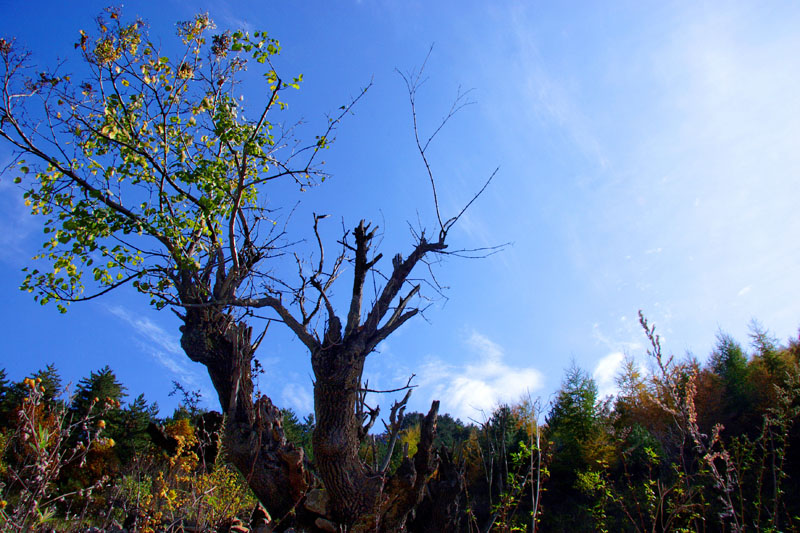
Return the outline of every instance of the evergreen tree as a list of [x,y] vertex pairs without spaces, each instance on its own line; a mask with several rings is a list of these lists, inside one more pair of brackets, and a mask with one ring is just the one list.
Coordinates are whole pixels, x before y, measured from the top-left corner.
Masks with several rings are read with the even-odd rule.
[[112,371],[108,365],[96,372],[91,372],[89,377],[80,380],[71,407],[73,411],[82,414],[87,413],[93,404],[100,403],[106,403],[116,406],[115,410],[119,410],[118,404],[127,396],[126,389],[118,380],[113,371]]
[[41,379],[40,387],[41,386],[45,388],[44,399],[47,402],[52,402],[63,392],[62,381],[59,373],[54,364],[50,363],[44,368],[34,373],[31,377],[33,380]]
[[12,390],[9,380],[7,378],[7,374],[4,368],[0,370],[0,413],[4,413],[6,410],[6,404],[8,403]]
[[283,427],[287,440],[298,446],[303,448],[306,454],[313,460],[312,442],[312,438],[315,425],[314,415],[310,414],[305,417],[301,423],[294,410],[290,408],[280,409],[283,416]]
[[467,440],[469,436],[470,427],[465,425],[460,419],[454,418],[448,413],[441,414],[437,421],[436,447],[443,446],[448,449],[453,449],[457,447]]
[[11,414],[15,407],[14,396],[14,387],[8,379],[5,369],[0,369],[0,431],[7,427],[11,426],[14,422],[11,416]]
[[751,344],[755,351],[754,363],[762,365],[769,377],[771,382],[776,383],[783,383],[790,365],[791,358],[781,350],[778,344],[778,340],[771,335],[758,321],[752,320],[750,324],[750,332]]
[[7,393],[10,389],[9,383],[5,369],[0,369],[0,402],[4,399]]
[[551,436],[557,440],[556,446],[566,448],[579,442],[587,440],[592,437],[597,427],[597,386],[593,379],[583,370],[574,365],[567,370],[567,374],[551,410],[546,420]]
[[[54,402],[63,391],[62,386],[62,381],[59,373],[54,364],[48,364],[44,369],[40,369],[27,377],[34,380],[41,380],[38,385],[44,388],[43,399],[45,403],[50,404]],[[6,414],[14,412],[21,404],[23,399],[27,397],[30,391],[29,387],[25,385],[24,379],[11,385],[13,386],[3,385],[5,389],[2,400],[0,411]],[[5,372],[3,372],[3,379],[5,379]]]
[[[126,454],[132,452],[126,441],[127,436],[121,402],[127,394],[126,389],[118,380],[113,371],[107,365],[96,372],[90,372],[89,376],[80,380],[70,406],[73,415],[76,419],[88,415],[96,417],[93,423],[102,429],[103,437],[112,439],[116,443],[123,442],[122,446]],[[117,456],[118,451],[112,455]]]
[[116,427],[112,426],[109,434],[117,443],[117,454],[124,463],[151,446],[151,440],[147,432],[148,425],[155,420],[157,413],[157,406],[153,404],[148,405],[143,394],[140,394],[119,413],[119,422]]
[[[726,333],[718,332],[716,344],[709,360],[710,369],[722,381],[722,413],[711,414],[707,417],[723,424],[727,428],[727,434],[732,435],[738,434],[747,430],[757,430],[758,419],[752,411],[754,401],[748,365],[748,358],[742,346]],[[700,407],[709,407],[705,405]]]
[[552,408],[546,419],[547,427],[546,435],[552,446],[552,457],[548,490],[543,496],[543,527],[548,530],[565,531],[585,530],[587,524],[592,523],[590,510],[591,501],[576,488],[577,473],[599,468],[605,458],[602,447],[603,435],[600,410],[597,401],[598,393],[596,383],[586,372],[573,364],[568,370]]
[[[439,414],[437,421],[437,433],[434,442],[434,447],[437,448],[443,447],[449,450],[457,448],[469,438],[470,431],[474,430],[474,426],[464,424],[460,419],[454,418],[448,413]],[[424,418],[424,414],[417,412],[411,412],[404,415],[401,425],[401,430],[405,430],[421,424]]]
[[727,386],[737,388],[741,387],[746,380],[747,374],[747,357],[741,345],[737,342],[729,335],[720,331],[717,335],[717,342],[710,358],[710,364],[711,368],[717,375],[721,377]]

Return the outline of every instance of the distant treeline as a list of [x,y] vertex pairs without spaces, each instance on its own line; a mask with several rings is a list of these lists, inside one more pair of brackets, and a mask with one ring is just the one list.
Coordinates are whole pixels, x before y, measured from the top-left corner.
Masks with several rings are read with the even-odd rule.
[[[438,418],[437,447],[445,451],[427,497],[441,507],[441,514],[422,504],[409,525],[409,531],[435,531],[437,520],[449,519],[447,527],[460,531],[788,531],[800,529],[800,430],[794,423],[800,412],[800,340],[783,345],[755,324],[747,348],[726,334],[718,333],[715,348],[705,362],[689,356],[677,361],[663,353],[656,332],[642,319],[651,346],[646,366],[627,358],[617,379],[618,391],[615,397],[599,398],[596,383],[586,371],[572,365],[553,400],[547,407],[529,398],[496,408],[483,423],[465,423],[446,414]],[[258,506],[240,473],[228,464],[218,438],[223,416],[199,408],[199,394],[175,384],[182,403],[170,416],[160,416],[158,406],[140,395],[132,400],[109,366],[82,378],[67,399],[58,371],[52,364],[15,383],[0,370],[0,522],[5,530],[76,530],[92,526],[150,531],[172,529],[221,530],[255,528],[269,520]],[[423,414],[407,413],[395,433],[375,433],[365,440],[360,453],[367,463],[387,462],[390,473],[417,450]],[[286,408],[283,423],[287,438],[303,448],[313,464],[314,415],[302,417]]]

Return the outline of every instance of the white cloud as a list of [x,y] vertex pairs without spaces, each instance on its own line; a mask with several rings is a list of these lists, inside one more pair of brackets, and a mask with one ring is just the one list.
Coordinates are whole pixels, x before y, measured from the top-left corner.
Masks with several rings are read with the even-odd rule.
[[466,343],[476,352],[486,357],[490,360],[494,362],[501,360],[503,356],[502,348],[485,336],[473,331]]
[[738,298],[739,297],[743,296],[747,294],[752,290],[751,286],[745,286],[747,287],[743,287],[737,294]]
[[378,353],[384,355],[391,355],[391,346],[388,341],[384,340],[377,346],[376,351]]
[[305,387],[296,383],[289,383],[284,386],[282,393],[283,405],[287,405],[292,408],[300,418],[313,411],[314,407],[313,397],[308,386]]
[[172,373],[181,384],[192,389],[199,389],[204,400],[212,404],[217,395],[207,386],[207,380],[192,368],[176,336],[169,333],[146,317],[137,317],[121,306],[110,306],[107,310],[131,326],[138,335],[137,341],[145,351],[160,364]]
[[618,389],[615,380],[618,373],[625,358],[623,352],[612,352],[600,359],[596,365],[593,372],[593,376],[598,388],[598,397],[603,398],[610,395],[615,395]]
[[541,388],[543,384],[542,374],[534,367],[515,367],[504,363],[505,354],[502,347],[483,335],[473,331],[465,342],[476,356],[472,360],[460,366],[447,364],[437,358],[430,359],[420,372],[421,378],[420,389],[427,391],[432,399],[440,399],[442,406],[441,410],[464,420],[481,417],[481,409],[487,414],[495,407],[504,402],[514,402],[527,392],[531,392]]
[[123,320],[133,327],[136,332],[143,336],[156,345],[163,351],[172,355],[183,355],[183,351],[180,346],[179,342],[175,336],[168,333],[148,318],[136,317],[120,306],[113,306],[108,308],[111,313]]
[[642,349],[643,345],[638,339],[642,334],[638,321],[630,321],[624,315],[619,318],[620,325],[615,330],[612,337],[607,335],[603,332],[599,323],[592,324],[592,335],[596,342],[611,350],[617,351],[621,350],[627,352],[636,352]]

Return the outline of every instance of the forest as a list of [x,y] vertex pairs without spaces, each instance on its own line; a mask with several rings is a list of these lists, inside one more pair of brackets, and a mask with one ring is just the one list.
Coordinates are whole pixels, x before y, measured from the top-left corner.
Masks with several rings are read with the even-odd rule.
[[[661,352],[659,337],[643,317],[644,333],[651,343],[647,367],[629,359],[617,377],[617,395],[600,398],[593,378],[578,366],[567,367],[560,389],[548,405],[527,397],[486,414],[485,420],[464,422],[445,414],[439,415],[435,444],[442,459],[425,496],[408,521],[408,531],[792,531],[800,528],[800,508],[796,494],[800,477],[800,430],[794,423],[800,413],[800,338],[782,345],[755,322],[747,346],[720,332],[705,364],[693,356],[676,359]],[[198,408],[198,393],[174,384],[181,406],[166,417],[141,395],[132,398],[109,366],[96,370],[71,389],[63,384],[56,367],[50,365],[17,382],[0,372],[1,517],[4,530],[109,531],[271,531],[283,528],[259,503],[238,470],[228,461],[221,437],[222,414]],[[402,467],[403,458],[417,454],[424,414],[399,412],[396,432],[372,432],[357,453],[369,464],[386,459],[390,474]],[[313,464],[314,415],[283,410],[281,422],[287,439],[305,450]],[[333,531],[324,490],[317,489],[302,504],[319,518],[320,529]]]
[[[79,31],[72,58],[46,67],[12,36],[0,38],[0,140],[12,155],[3,176],[10,177],[46,240],[24,269],[20,288],[40,304],[66,313],[70,306],[115,292],[177,317],[175,350],[205,370],[220,411],[201,408],[201,393],[178,381],[172,385],[181,406],[169,415],[118,380],[111,360],[72,386],[63,383],[56,363],[23,377],[0,374],[0,520],[7,531],[436,531],[782,531],[799,529],[797,430],[793,424],[800,411],[800,338],[781,342],[755,321],[746,344],[720,331],[713,352],[702,358],[665,353],[655,326],[639,312],[648,361],[626,360],[612,397],[600,397],[593,375],[574,363],[566,369],[559,391],[548,401],[527,397],[493,407],[479,419],[464,421],[442,412],[437,398],[426,412],[407,412],[415,371],[401,387],[371,387],[365,365],[403,327],[446,298],[447,287],[439,270],[465,259],[483,260],[508,251],[509,244],[474,238],[474,213],[499,170],[471,168],[458,184],[461,200],[444,199],[450,172],[436,165],[434,146],[471,99],[460,87],[440,121],[425,120],[419,106],[430,50],[419,68],[398,72],[406,94],[417,181],[426,187],[417,222],[409,223],[405,246],[385,237],[384,228],[364,218],[378,200],[353,201],[359,212],[331,224],[338,203],[326,200],[323,211],[306,209],[307,190],[321,188],[330,176],[322,158],[373,85],[370,81],[314,128],[286,113],[292,96],[303,85],[303,74],[283,75],[280,42],[262,29],[219,30],[206,12],[177,23],[171,44],[149,33],[148,23],[111,7],[100,14],[92,31]],[[293,341],[291,353],[305,358],[313,384],[313,413],[295,412],[274,403],[274,390],[260,391],[261,355],[278,349],[276,329]]]

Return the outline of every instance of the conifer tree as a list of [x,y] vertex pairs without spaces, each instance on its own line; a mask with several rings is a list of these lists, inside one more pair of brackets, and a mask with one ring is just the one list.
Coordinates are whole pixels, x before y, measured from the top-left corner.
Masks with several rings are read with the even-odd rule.
[[60,374],[53,363],[52,363],[31,375],[31,378],[35,380],[41,379],[40,387],[41,386],[45,388],[44,397],[45,401],[50,402],[54,401],[63,392],[62,381]]
[[579,530],[592,519],[589,510],[590,502],[576,487],[578,473],[600,467],[599,461],[603,460],[600,446],[602,438],[600,415],[597,403],[598,390],[595,381],[583,370],[573,364],[568,370],[551,410],[546,419],[547,426],[546,437],[552,444],[552,461],[550,465],[550,479],[547,492],[543,495],[543,526],[548,529],[559,530]]
[[146,429],[150,423],[155,421],[158,412],[157,405],[147,403],[144,394],[140,394],[121,411],[116,429],[116,435],[112,435],[118,444],[117,453],[122,461],[126,462],[149,447],[151,442]]
[[117,379],[117,377],[108,365],[95,372],[93,370],[89,376],[80,380],[77,387],[76,392],[71,405],[72,410],[82,414],[87,412],[91,406],[101,403],[106,403],[115,405],[114,411],[119,411],[118,404],[127,396],[126,389]]

